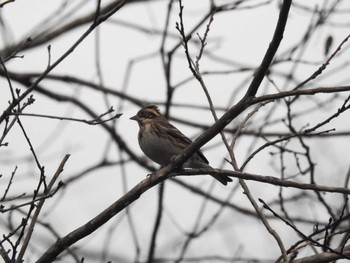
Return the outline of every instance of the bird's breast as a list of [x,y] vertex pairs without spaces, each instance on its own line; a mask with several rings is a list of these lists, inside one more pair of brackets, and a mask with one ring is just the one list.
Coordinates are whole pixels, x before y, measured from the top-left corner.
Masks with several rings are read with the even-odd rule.
[[171,160],[171,157],[180,153],[183,150],[175,146],[169,138],[167,138],[167,134],[159,130],[154,129],[151,124],[147,124],[143,127],[143,131],[140,131],[138,139],[139,139],[139,143],[140,147],[147,157],[153,161],[163,166],[169,164]]

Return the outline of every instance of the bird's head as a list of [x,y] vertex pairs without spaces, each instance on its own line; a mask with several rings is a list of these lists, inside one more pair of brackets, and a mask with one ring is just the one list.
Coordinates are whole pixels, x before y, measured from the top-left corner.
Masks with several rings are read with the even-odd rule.
[[163,117],[162,116],[157,106],[155,105],[151,105],[147,106],[138,111],[138,113],[134,116],[129,119],[137,121],[140,127],[144,125],[153,121],[159,117]]

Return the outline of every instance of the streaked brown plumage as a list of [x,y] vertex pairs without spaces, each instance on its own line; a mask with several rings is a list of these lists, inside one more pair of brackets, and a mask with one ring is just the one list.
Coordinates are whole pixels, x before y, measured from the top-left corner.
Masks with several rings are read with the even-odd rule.
[[[140,147],[146,156],[155,162],[163,166],[169,165],[172,157],[181,153],[192,141],[183,134],[163,116],[155,105],[150,105],[138,111],[138,113],[129,119],[137,121],[139,128],[138,140]],[[208,163],[208,161],[200,150],[199,150],[188,160],[183,165],[184,168],[212,168]],[[212,176],[225,185],[233,180],[230,177],[224,176]]]

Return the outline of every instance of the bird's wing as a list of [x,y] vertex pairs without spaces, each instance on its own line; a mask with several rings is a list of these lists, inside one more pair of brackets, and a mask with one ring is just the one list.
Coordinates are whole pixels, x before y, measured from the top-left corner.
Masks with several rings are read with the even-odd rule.
[[[166,127],[166,132],[177,141],[182,143],[181,148],[185,149],[188,145],[192,143],[192,140],[191,140],[187,137],[174,126],[172,124],[168,123],[169,126]],[[201,159],[206,163],[208,164],[209,162],[204,155],[199,149],[197,152],[196,152]]]

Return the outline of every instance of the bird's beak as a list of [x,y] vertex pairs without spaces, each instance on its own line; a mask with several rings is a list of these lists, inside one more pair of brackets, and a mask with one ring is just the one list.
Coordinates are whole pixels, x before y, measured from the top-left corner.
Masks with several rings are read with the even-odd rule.
[[134,116],[129,119],[137,121],[137,115]]

